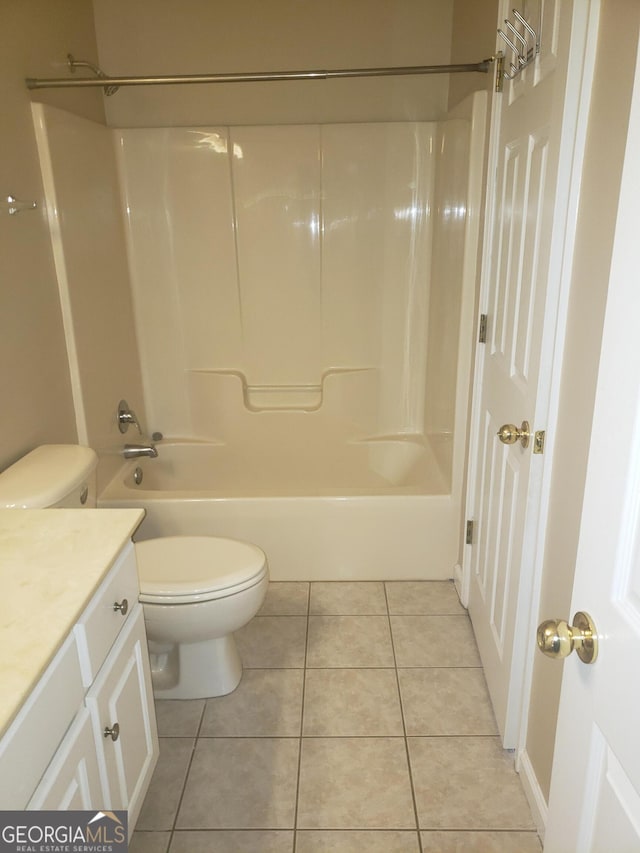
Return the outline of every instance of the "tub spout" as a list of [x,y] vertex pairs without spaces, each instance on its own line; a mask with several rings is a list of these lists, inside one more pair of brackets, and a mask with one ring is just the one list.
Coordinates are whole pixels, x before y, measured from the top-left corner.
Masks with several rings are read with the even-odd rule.
[[152,443],[148,445],[136,444],[125,444],[123,451],[123,454],[126,459],[145,457],[155,458],[158,456],[158,452],[154,444]]

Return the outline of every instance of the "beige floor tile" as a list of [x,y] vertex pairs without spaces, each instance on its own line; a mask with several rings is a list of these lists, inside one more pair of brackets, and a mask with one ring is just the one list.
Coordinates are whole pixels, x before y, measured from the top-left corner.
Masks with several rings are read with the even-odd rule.
[[360,831],[356,830],[346,831],[314,831],[306,830],[297,832],[296,847],[296,853],[419,853],[420,849],[417,832],[403,831]]
[[400,738],[305,738],[302,742],[298,810],[298,829],[415,829],[415,820],[404,740]]
[[425,738],[409,738],[408,743],[420,828],[428,829],[534,829],[531,814],[518,777],[513,767],[513,756],[503,750],[498,737],[429,737]]
[[432,581],[416,582],[409,581],[405,582],[385,582],[389,610],[389,614],[406,615],[421,615],[434,614],[447,615],[466,614],[465,610],[461,605],[453,582],[447,581]]
[[200,736],[237,737],[295,737],[300,735],[304,673],[303,669],[244,669],[240,684],[232,694],[207,700]]
[[424,853],[541,853],[542,847],[536,832],[494,832],[490,831],[478,832],[470,832],[458,831],[440,832],[423,832],[421,835]]
[[307,666],[312,668],[333,667],[394,667],[394,662],[388,618],[384,616],[372,615],[368,616],[310,616],[307,658]]
[[307,615],[309,598],[309,582],[271,582],[268,587],[267,595],[258,615],[282,616],[289,615]]
[[164,832],[144,831],[135,831],[132,836],[129,845],[129,853],[167,853],[167,851],[171,835],[169,831]]
[[155,706],[158,729],[159,737],[193,737],[197,736],[205,703],[205,699],[195,700],[156,700]]
[[312,582],[311,586],[310,605],[310,614],[321,615],[386,615],[387,608],[383,582]]
[[395,672],[393,669],[309,669],[306,674],[303,731],[304,736],[336,737],[341,736],[403,736],[404,732]]
[[390,617],[397,667],[469,667],[480,666],[480,661],[470,621],[467,616],[446,616],[432,615],[426,616],[409,615]]
[[198,740],[176,825],[180,829],[293,829],[294,822],[299,745],[298,739],[252,738],[234,738],[228,739],[207,738]]
[[244,668],[304,668],[307,622],[306,617],[298,616],[257,616],[234,635]]
[[152,777],[150,786],[144,801],[136,826],[137,830],[170,830],[173,825],[193,749],[193,740],[189,738],[161,738],[160,743],[160,756]]
[[482,668],[437,668],[431,667],[420,669],[399,669],[398,673],[407,735],[494,735],[498,733]]
[[294,833],[290,831],[267,830],[263,831],[256,830],[230,831],[218,830],[216,831],[181,831],[174,833],[173,839],[169,853],[293,853]]

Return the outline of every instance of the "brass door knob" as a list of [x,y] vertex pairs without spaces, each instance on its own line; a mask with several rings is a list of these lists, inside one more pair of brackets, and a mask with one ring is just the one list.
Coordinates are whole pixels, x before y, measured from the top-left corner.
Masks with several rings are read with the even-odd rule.
[[528,446],[531,435],[529,422],[524,420],[520,428],[513,424],[505,424],[499,429],[497,434],[501,442],[508,445],[514,444],[519,440],[524,449]]
[[598,651],[598,643],[596,629],[591,617],[586,613],[580,611],[575,614],[571,627],[565,620],[548,620],[541,623],[537,630],[537,646],[547,656],[558,659],[565,658],[575,649],[582,662],[589,664],[596,660]]

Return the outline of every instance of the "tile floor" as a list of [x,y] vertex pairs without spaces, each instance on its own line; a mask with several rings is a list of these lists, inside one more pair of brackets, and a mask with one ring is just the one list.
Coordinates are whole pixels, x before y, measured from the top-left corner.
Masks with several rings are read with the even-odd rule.
[[539,853],[541,848],[511,756],[501,748],[470,623],[450,582],[335,582],[293,583],[272,583],[260,614],[236,635],[245,669],[237,691],[220,699],[157,702],[161,755],[134,834],[130,853],[316,853],[323,851],[382,853]]

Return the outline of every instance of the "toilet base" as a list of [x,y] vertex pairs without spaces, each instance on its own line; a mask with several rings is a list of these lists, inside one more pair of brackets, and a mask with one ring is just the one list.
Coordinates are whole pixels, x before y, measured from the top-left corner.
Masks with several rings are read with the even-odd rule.
[[242,674],[242,664],[233,634],[197,643],[166,644],[149,641],[153,691],[156,699],[196,699],[222,696],[232,692],[239,684]]

